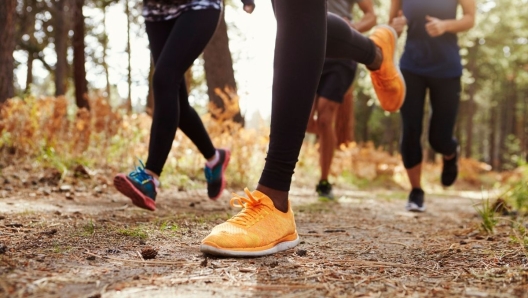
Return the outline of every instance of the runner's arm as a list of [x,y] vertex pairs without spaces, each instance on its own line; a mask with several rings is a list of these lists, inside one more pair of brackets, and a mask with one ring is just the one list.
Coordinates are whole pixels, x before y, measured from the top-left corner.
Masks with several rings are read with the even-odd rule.
[[403,15],[401,3],[402,0],[392,0],[390,9],[389,14],[389,25],[394,28],[397,33],[398,36],[400,36],[404,29],[407,24],[407,21],[404,15]]
[[428,34],[432,37],[440,36],[447,32],[454,33],[462,32],[468,30],[474,26],[475,13],[476,9],[475,0],[459,0],[460,6],[461,4],[463,10],[463,14],[462,18],[458,19],[448,19],[444,20],[429,16],[428,14],[426,17],[427,22],[426,25],[426,30]]
[[389,11],[389,20],[388,24],[392,24],[393,20],[393,19],[398,17],[399,13],[402,9],[402,0],[391,0],[391,5]]
[[358,7],[363,11],[363,16],[358,22],[354,22],[352,25],[356,30],[362,33],[369,31],[373,27],[377,24],[377,16],[374,9],[373,0],[363,0],[358,2]]

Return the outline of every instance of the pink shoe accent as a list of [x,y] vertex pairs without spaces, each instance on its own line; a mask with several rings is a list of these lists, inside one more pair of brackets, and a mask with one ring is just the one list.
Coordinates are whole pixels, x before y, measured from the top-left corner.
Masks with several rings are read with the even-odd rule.
[[222,149],[225,151],[225,157],[224,162],[222,165],[222,175],[221,173],[222,178],[222,182],[220,190],[217,196],[209,199],[213,200],[216,200],[221,196],[224,189],[225,189],[226,183],[224,173],[230,160],[230,154],[231,156],[230,150],[226,149]]

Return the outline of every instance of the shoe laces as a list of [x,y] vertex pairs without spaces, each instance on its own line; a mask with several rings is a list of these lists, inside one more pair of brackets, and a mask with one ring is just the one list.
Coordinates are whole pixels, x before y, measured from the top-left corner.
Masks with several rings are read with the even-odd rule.
[[237,208],[242,208],[242,210],[236,215],[227,221],[239,224],[248,226],[263,217],[261,212],[265,208],[270,209],[268,205],[263,204],[260,200],[256,199],[246,187],[244,191],[247,197],[240,196],[234,193],[233,192],[234,197],[230,201],[230,206]]
[[[133,178],[137,181],[143,184],[147,183],[149,181],[154,181],[154,178],[145,171],[145,166],[141,159],[138,159],[141,166],[137,166],[129,175],[129,177]],[[156,188],[157,186],[155,182]]]

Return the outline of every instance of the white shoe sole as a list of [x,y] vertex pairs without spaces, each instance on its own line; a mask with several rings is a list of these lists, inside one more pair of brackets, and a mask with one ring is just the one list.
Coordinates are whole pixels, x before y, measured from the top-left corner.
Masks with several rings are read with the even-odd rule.
[[216,256],[233,257],[257,257],[264,256],[277,253],[278,252],[290,249],[298,245],[300,241],[298,234],[296,240],[282,242],[271,248],[265,250],[259,251],[242,251],[230,250],[222,249],[207,245],[203,244],[200,245],[200,251],[204,253]]
[[425,212],[426,210],[426,208],[424,204],[422,207],[420,207],[416,204],[411,202],[409,203],[407,203],[407,205],[405,207],[407,211],[414,212]]

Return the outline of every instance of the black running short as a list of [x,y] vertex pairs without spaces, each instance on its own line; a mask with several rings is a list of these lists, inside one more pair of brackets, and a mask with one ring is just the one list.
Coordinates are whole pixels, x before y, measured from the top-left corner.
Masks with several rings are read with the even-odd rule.
[[344,96],[354,80],[358,63],[350,60],[326,59],[324,65],[317,91],[317,95],[338,103],[342,103]]

